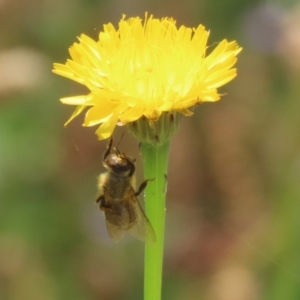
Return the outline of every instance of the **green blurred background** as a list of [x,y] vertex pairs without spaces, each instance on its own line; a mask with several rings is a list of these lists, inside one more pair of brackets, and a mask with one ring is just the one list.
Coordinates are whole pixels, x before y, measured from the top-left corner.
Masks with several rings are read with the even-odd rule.
[[[105,141],[99,142],[94,132],[97,128],[81,128],[82,115],[66,127],[62,126],[73,111],[73,107],[63,106],[58,98],[85,93],[85,89],[77,84],[51,73],[53,62],[64,63],[68,56],[67,49],[82,32],[96,38],[104,23],[111,22],[116,25],[122,14],[143,17],[146,10],[158,17],[169,16],[175,18],[179,25],[196,26],[201,23],[211,30],[210,45],[224,38],[237,41],[243,48],[238,64],[238,77],[221,91],[226,94],[219,103],[199,105],[193,118],[183,118],[178,133],[173,137],[169,169],[163,299],[248,300],[264,299],[277,300],[296,300],[300,299],[300,100],[300,8],[296,1],[255,1],[233,0],[216,1],[202,0],[156,1],[126,0],[3,0],[0,4],[0,270],[0,300],[94,300],[143,299],[143,244],[129,237],[116,244],[111,241],[106,232],[104,217],[95,204],[96,176],[103,171],[102,154],[106,145]],[[137,141],[126,133],[120,145],[121,150],[137,158],[137,182],[143,181],[142,167]],[[125,129],[119,126],[116,135],[117,140]]]

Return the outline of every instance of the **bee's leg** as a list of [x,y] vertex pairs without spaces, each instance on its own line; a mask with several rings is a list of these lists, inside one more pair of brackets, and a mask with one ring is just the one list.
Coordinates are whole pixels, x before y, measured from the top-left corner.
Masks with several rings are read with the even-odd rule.
[[[129,160],[127,161],[130,163],[131,167],[130,171],[128,176],[130,177],[134,174],[135,170],[135,166],[134,163]],[[147,186],[147,183],[146,184]]]
[[96,203],[99,203],[99,206],[100,210],[105,211],[112,211],[112,208],[106,203],[104,195],[99,196],[96,200]]
[[140,186],[137,192],[135,192],[135,196],[138,197],[143,191],[146,187],[148,183],[148,181],[152,181],[155,179],[148,179],[144,181],[143,181]]
[[104,161],[109,154],[110,154],[113,141],[113,140],[112,136],[111,138],[106,151],[104,154],[104,159],[103,157]]
[[99,196],[96,200],[96,203],[99,203],[99,207],[102,211],[103,210],[107,207],[104,195]]
[[96,200],[96,203],[100,203],[100,204],[105,201],[104,195],[100,195]]

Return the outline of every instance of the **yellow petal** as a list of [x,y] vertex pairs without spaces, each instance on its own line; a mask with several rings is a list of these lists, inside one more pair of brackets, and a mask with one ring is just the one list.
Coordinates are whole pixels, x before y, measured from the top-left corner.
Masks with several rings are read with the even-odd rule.
[[144,109],[140,107],[141,108],[131,108],[126,111],[120,115],[120,120],[124,123],[132,122],[137,120],[138,119],[143,115]]
[[61,98],[60,101],[65,104],[72,105],[92,105],[91,103],[87,104],[88,102],[92,100],[93,96],[91,95],[82,95],[80,96],[76,96]]
[[111,102],[105,101],[103,101],[89,109],[86,114],[84,124],[84,126],[93,126],[102,123],[108,119],[112,114],[116,107],[116,104]]
[[96,133],[98,136],[99,140],[101,140],[109,138],[112,134],[116,125],[118,120],[118,116],[113,114],[103,123],[102,123],[96,131]]
[[224,85],[230,81],[234,78],[235,78],[237,74],[236,69],[231,69],[225,72],[221,72],[218,74],[214,74],[213,78],[207,83],[207,86],[212,89],[217,88],[223,85]]
[[77,106],[75,110],[72,115],[64,125],[65,126],[67,125],[77,116],[87,107],[85,106]]

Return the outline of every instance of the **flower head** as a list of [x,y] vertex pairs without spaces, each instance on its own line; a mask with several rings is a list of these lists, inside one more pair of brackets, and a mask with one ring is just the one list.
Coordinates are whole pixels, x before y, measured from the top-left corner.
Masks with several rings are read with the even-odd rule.
[[79,43],[74,43],[69,50],[71,57],[65,64],[54,64],[53,72],[78,82],[86,86],[90,92],[86,95],[76,96],[60,99],[65,104],[78,106],[70,119],[71,120],[88,107],[85,117],[84,126],[100,125],[96,133],[101,140],[110,137],[116,125],[123,125],[138,120],[143,116],[152,121],[157,121],[164,112],[178,112],[188,116],[192,114],[190,108],[204,101],[217,101],[221,97],[217,89],[233,79],[236,75],[236,71],[233,67],[237,60],[236,56],[242,50],[235,41],[230,42],[223,40],[207,55],[207,43],[209,32],[200,24],[196,29],[183,26],[177,27],[174,19],[170,18],[156,19],[147,15],[144,22],[138,17],[126,19],[124,15],[117,30],[111,23],[104,25],[104,29],[100,32],[98,42],[83,34],[79,38]]

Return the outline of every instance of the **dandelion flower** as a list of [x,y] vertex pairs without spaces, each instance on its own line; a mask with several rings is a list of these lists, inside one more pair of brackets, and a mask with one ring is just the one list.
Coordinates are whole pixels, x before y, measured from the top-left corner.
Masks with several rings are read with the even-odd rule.
[[209,33],[201,24],[196,29],[183,26],[177,27],[175,19],[169,18],[157,19],[146,15],[144,21],[138,17],[126,19],[124,15],[119,23],[119,27],[115,28],[111,23],[104,25],[97,41],[83,34],[78,38],[79,42],[73,44],[69,50],[71,58],[64,64],[54,64],[54,73],[68,78],[86,86],[89,91],[87,95],[74,96],[60,99],[62,103],[77,106],[69,121],[86,109],[84,126],[100,125],[96,132],[100,140],[111,136],[116,126],[130,124],[142,119],[155,123],[166,113],[176,113],[188,116],[192,115],[192,108],[199,103],[206,101],[213,102],[220,99],[218,88],[232,80],[237,75],[234,66],[237,60],[236,56],[242,50],[235,41],[222,40],[212,51],[207,44]]

